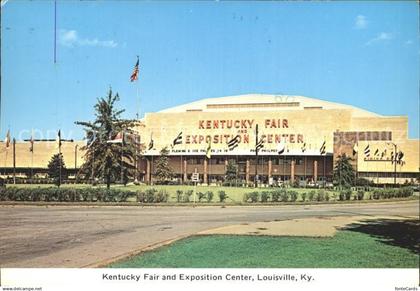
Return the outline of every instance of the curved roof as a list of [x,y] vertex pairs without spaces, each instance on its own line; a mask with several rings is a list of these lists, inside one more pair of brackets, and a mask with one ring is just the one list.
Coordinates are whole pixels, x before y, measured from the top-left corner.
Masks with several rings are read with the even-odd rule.
[[326,101],[318,99],[301,96],[285,95],[255,94],[248,94],[242,95],[213,98],[208,98],[193,102],[174,107],[159,111],[159,113],[177,113],[193,111],[212,112],[223,112],[230,111],[234,112],[241,111],[270,111],[299,110],[322,109],[342,109],[351,110],[354,116],[363,117],[379,117],[380,115],[349,105]]

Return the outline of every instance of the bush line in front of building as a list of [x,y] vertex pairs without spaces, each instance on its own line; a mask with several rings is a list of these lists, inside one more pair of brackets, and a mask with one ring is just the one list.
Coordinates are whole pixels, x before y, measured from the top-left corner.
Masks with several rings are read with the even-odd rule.
[[392,199],[393,198],[406,198],[413,196],[414,190],[410,186],[397,189],[376,189],[371,192],[366,192],[363,190],[353,191],[349,189],[338,192],[328,192],[323,189],[317,190],[312,190],[308,192],[304,192],[299,195],[297,191],[282,189],[278,189],[271,191],[255,191],[244,194],[244,198],[243,201],[249,203],[255,203],[259,202],[263,203],[272,202],[320,202],[333,200],[334,201],[367,200]]
[[[170,197],[170,194],[164,189],[159,190],[152,188],[136,191],[130,191],[119,189],[93,188],[59,188],[55,187],[43,188],[30,188],[8,187],[6,188],[0,188],[0,201],[49,202],[126,202],[147,204],[160,203],[189,203],[194,202],[193,190],[177,190],[174,197]],[[409,187],[405,187],[397,189],[376,189],[370,192],[366,192],[362,190],[354,191],[349,189],[338,192],[332,192],[322,189],[299,193],[294,190],[281,189],[257,191],[250,192],[243,195],[243,202],[251,204],[254,203],[285,203],[342,201],[359,200],[378,200],[398,198],[407,198],[413,195],[413,189]],[[216,198],[213,191],[197,192],[195,198],[195,202],[202,203],[202,202],[209,203],[215,202],[224,203],[230,198],[225,191],[221,190],[216,193]]]

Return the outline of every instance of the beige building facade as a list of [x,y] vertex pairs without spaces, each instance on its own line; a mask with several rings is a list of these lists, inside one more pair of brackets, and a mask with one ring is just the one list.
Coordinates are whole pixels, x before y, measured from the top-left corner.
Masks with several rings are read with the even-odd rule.
[[[143,142],[148,145],[153,140],[153,148],[144,152],[146,160],[141,169],[146,182],[152,182],[154,178],[154,161],[163,147],[170,149],[171,165],[179,180],[186,181],[190,180],[191,174],[196,171],[200,174],[200,179],[204,184],[215,183],[223,179],[228,160],[233,160],[238,166],[238,178],[247,183],[252,183],[255,178],[255,165],[257,164],[257,179],[265,184],[299,181],[306,183],[332,180],[334,161],[342,153],[352,158],[352,162],[360,177],[366,178],[376,183],[393,183],[396,176],[396,183],[416,182],[419,176],[419,140],[408,139],[408,118],[404,116],[384,116],[355,107],[301,96],[251,94],[238,96],[206,99],[153,113],[147,113],[143,121],[145,126],[140,130]],[[263,147],[258,154],[258,163],[255,153],[257,124],[258,126],[258,141],[262,141]],[[233,150],[229,149],[228,142],[239,135],[239,143]],[[173,145],[173,140],[180,135],[180,144]],[[210,145],[211,159],[205,157]]]
[[[251,94],[245,95],[205,99],[153,113],[146,113],[136,129],[141,139],[143,156],[137,167],[137,179],[146,183],[155,183],[156,160],[165,146],[169,151],[170,163],[178,182],[189,182],[193,172],[199,173],[200,183],[207,184],[223,183],[227,163],[230,159],[238,166],[237,177],[245,184],[254,182],[255,178],[261,183],[274,185],[285,182],[293,182],[305,184],[332,180],[334,161],[342,154],[349,156],[359,176],[380,184],[394,183],[418,182],[419,174],[419,140],[408,138],[408,118],[404,116],[384,116],[351,106],[300,96]],[[28,151],[29,142],[16,142],[16,168],[23,175],[28,172],[23,170],[30,168],[45,169],[54,150],[54,145],[38,144],[39,150],[33,154]],[[76,170],[83,162],[83,154],[80,149],[84,142],[74,142],[63,145],[63,154],[67,166]],[[0,156],[0,172],[4,175],[10,175],[10,170],[13,165],[10,152],[5,161],[4,145],[0,145],[4,149]],[[256,142],[264,146],[256,154]],[[235,148],[229,148],[229,143],[233,144]],[[255,135],[258,126],[258,137]]]

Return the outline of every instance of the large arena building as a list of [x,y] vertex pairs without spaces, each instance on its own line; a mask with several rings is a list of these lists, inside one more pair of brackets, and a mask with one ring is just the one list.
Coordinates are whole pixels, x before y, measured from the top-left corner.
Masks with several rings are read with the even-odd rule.
[[[170,165],[175,174],[175,178],[180,182],[189,182],[193,173],[199,173],[200,184],[214,184],[223,182],[228,161],[232,160],[237,166],[237,177],[244,183],[253,183],[257,173],[257,180],[265,185],[292,182],[304,184],[332,181],[334,162],[339,155],[346,154],[351,160],[359,178],[366,178],[378,184],[405,183],[419,183],[419,140],[408,139],[408,118],[404,116],[384,116],[351,106],[300,96],[250,94],[245,95],[205,99],[153,113],[146,113],[136,129],[140,135],[143,157],[139,162],[137,169],[138,180],[148,183],[155,183],[156,162],[162,148],[166,147],[169,151]],[[27,176],[30,171],[34,171],[39,175],[45,174],[48,161],[55,150],[53,145],[45,143],[36,143],[38,154],[34,156],[28,151],[29,143],[17,141],[14,172],[21,176]],[[79,150],[83,142],[63,143],[64,159],[68,168],[75,173],[83,162],[83,153]],[[4,144],[1,153],[0,171],[3,176],[10,176],[13,168],[13,160],[9,151],[7,161]],[[256,157],[256,144],[261,145]],[[258,139],[255,135],[258,126]]]

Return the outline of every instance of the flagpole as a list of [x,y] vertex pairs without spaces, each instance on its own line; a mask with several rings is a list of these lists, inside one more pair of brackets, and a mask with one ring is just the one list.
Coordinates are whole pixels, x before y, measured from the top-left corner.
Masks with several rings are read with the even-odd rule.
[[139,89],[138,80],[135,82],[137,83],[136,86],[136,94],[137,106],[137,110],[136,114],[137,120],[139,120],[141,112],[140,111],[140,104],[139,93]]
[[211,176],[211,171],[212,173],[211,168],[211,163],[210,159],[211,161],[211,155],[209,159],[208,157],[208,173],[207,182],[208,186],[210,186]]
[[94,182],[94,171],[95,155],[95,150],[93,153],[92,162],[93,160],[92,165],[92,170],[91,168],[92,172],[92,185],[93,187],[95,183]]
[[257,181],[258,173],[258,169],[257,171],[258,165],[258,152],[257,148],[258,142],[258,124],[256,125],[255,136],[255,154],[255,172],[254,183],[254,187],[257,188],[258,186],[258,179]]
[[285,181],[286,175],[285,170],[286,156],[284,156],[283,159],[283,187],[285,187]]
[[236,155],[236,169],[237,167],[236,174],[235,187],[239,186],[238,185],[238,181],[239,167],[238,159],[238,155]]
[[324,155],[324,164],[323,168],[324,180],[323,187],[325,190],[326,182],[326,152]]
[[61,181],[62,183],[61,179],[62,171],[62,164],[61,147],[61,130],[60,128],[58,135],[58,143],[59,149],[58,147],[59,153],[59,188],[61,185]]
[[16,141],[14,137],[13,140],[13,184],[16,184],[16,147],[15,149]]
[[136,149],[135,154],[135,175],[134,182],[137,183],[138,183],[138,162],[139,164],[138,157],[138,147],[140,144],[140,140],[138,135],[136,133],[135,138],[135,145]]
[[57,37],[56,29],[57,25],[55,24],[57,24],[56,20],[57,12],[57,1],[55,0],[54,3],[54,64],[56,64],[56,35]]
[[31,159],[31,184],[33,184],[33,157],[34,151],[33,142],[32,144]]
[[123,182],[124,178],[124,174],[123,161],[123,154],[124,138],[124,131],[122,131],[122,135],[121,148],[121,172],[120,174],[121,184],[125,184]]
[[7,166],[7,161],[8,153],[8,149],[6,146],[5,155],[4,170],[5,179],[7,176],[6,168]]
[[154,157],[153,153],[151,159],[152,163],[151,161],[150,174],[150,185],[153,185],[153,180],[152,182],[153,178],[153,169]]

